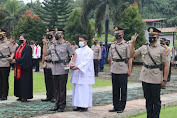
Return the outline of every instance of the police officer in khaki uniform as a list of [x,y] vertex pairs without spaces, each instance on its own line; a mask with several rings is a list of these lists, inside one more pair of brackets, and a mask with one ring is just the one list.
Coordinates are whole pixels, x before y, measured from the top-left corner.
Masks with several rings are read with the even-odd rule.
[[12,47],[10,43],[11,42],[7,40],[6,37],[6,31],[4,29],[0,29],[0,100],[7,100],[8,92],[9,88],[9,84],[8,80],[10,71],[10,62],[7,60],[12,60],[14,56],[14,54],[15,48]]
[[46,38],[43,39],[43,45],[44,43],[43,51],[44,55],[52,55],[52,63],[53,61],[52,68],[52,75],[54,76],[54,80],[56,88],[56,100],[55,107],[51,108],[50,111],[57,111],[58,109],[58,112],[64,112],[64,110],[66,106],[66,86],[68,77],[69,69],[66,70],[65,67],[67,66],[68,56],[68,55],[72,55],[76,53],[75,52],[71,47],[70,44],[66,43],[65,44],[64,35],[64,30],[60,29],[61,28],[56,28],[55,38],[57,42],[50,46],[48,50],[46,44]]
[[76,46],[76,42],[74,40],[72,44],[72,49],[75,50],[79,48],[77,44]]
[[173,46],[171,45],[170,44],[170,40],[166,40],[166,46],[168,49],[169,55],[168,55],[170,63],[169,61],[169,72],[167,81],[170,82],[171,78],[171,69],[172,65],[174,62],[173,63],[174,59],[175,55],[174,56],[175,53],[174,52],[175,50]]
[[[165,48],[158,44],[157,41],[159,38],[159,33],[162,32],[153,27],[149,27],[148,29],[149,33],[149,44],[144,45],[135,51],[134,46],[136,39],[138,36],[138,34],[134,34],[136,35],[132,36],[130,50],[130,56],[134,58],[138,56],[142,56],[143,64],[144,62],[140,75],[140,80],[142,81],[142,85],[144,93],[144,98],[145,96],[146,102],[147,118],[159,118],[160,111],[161,107],[161,103],[160,96],[161,87],[163,87],[166,85],[169,69],[168,56],[165,52]],[[164,70],[164,76],[163,73],[163,68]]]
[[101,58],[101,52],[102,54],[101,48],[98,44],[98,40],[95,40],[94,42],[94,46],[93,44],[91,48],[93,50],[94,54],[94,67],[95,73],[95,77],[98,77],[98,65]]
[[171,53],[170,48],[165,44],[169,41],[165,38],[161,38],[160,41],[161,46],[165,48],[165,52],[168,56],[169,68],[169,72],[167,80],[167,82],[169,82],[171,77],[171,61],[172,61],[171,57]]
[[111,65],[112,80],[113,92],[113,104],[114,108],[110,110],[109,111],[109,112],[113,112],[122,113],[124,110],[126,105],[127,95],[127,88],[128,76],[132,75],[131,74],[132,59],[130,59],[130,51],[129,44],[123,39],[124,35],[124,31],[122,28],[118,27],[114,27],[115,31],[115,36],[117,41],[111,44],[111,46],[109,50],[109,53],[108,57],[110,61]]
[[[42,59],[42,63],[41,68],[44,69],[45,82],[46,88],[46,95],[47,95],[46,99],[42,99],[40,100],[45,102],[49,101],[54,102],[56,101],[55,96],[55,92],[56,94],[55,89],[56,91],[54,84],[54,79],[53,77],[51,67],[52,69],[52,57],[51,55],[45,56],[43,54]],[[48,28],[47,31],[46,40],[47,38],[47,42],[46,44],[48,50],[49,48],[49,47],[55,43],[55,30],[53,29]]]

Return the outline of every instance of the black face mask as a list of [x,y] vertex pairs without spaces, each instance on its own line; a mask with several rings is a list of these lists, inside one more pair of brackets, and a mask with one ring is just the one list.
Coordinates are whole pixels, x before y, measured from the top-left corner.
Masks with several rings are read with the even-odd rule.
[[103,46],[103,44],[100,44],[100,46]]
[[24,40],[19,40],[19,43],[20,45],[23,44]]
[[48,34],[47,34],[46,38],[50,40],[51,39],[53,38],[52,35]]
[[1,35],[0,37],[0,41],[1,40],[5,37]]
[[61,38],[61,35],[55,35],[55,39],[58,40]]
[[116,34],[115,36],[117,40],[121,39],[122,38],[121,35]]
[[149,42],[152,43],[156,41],[156,37],[149,37]]

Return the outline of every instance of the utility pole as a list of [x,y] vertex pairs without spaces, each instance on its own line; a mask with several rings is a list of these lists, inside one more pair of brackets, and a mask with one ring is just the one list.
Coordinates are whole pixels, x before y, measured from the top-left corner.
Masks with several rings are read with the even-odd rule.
[[108,0],[106,0],[106,8],[105,21],[105,45],[107,51],[108,49],[108,38],[109,24],[109,4]]

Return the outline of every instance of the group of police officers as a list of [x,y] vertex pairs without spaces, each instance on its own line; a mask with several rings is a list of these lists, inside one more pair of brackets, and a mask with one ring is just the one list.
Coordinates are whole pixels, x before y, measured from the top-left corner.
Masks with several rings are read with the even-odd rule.
[[[148,27],[149,37],[149,43],[142,45],[139,49],[135,50],[134,45],[139,34],[133,35],[130,42],[124,41],[124,29],[118,27],[114,27],[115,31],[114,33],[116,41],[111,44],[109,51],[108,56],[111,66],[112,83],[113,97],[113,109],[109,110],[109,112],[113,112],[122,113],[125,109],[127,98],[127,90],[128,76],[130,76],[132,72],[132,60],[138,56],[142,56],[143,66],[140,75],[140,79],[142,82],[142,87],[144,92],[144,96],[146,100],[147,118],[159,118],[160,111],[161,107],[160,92],[161,88],[165,87],[166,83],[170,80],[170,76],[169,71],[171,67],[171,53],[170,49],[167,45],[170,43],[164,38],[160,39],[160,44],[158,43],[159,35],[160,31],[154,27]],[[48,101],[55,102],[55,106],[49,110],[54,111],[63,112],[66,106],[66,86],[68,78],[69,69],[65,69],[70,56],[75,55],[75,51],[78,47],[74,41],[72,45],[64,40],[64,30],[59,28],[52,29],[48,28],[47,31],[46,36],[43,37],[43,49],[42,64],[41,66],[44,70],[46,90],[47,99],[40,99],[43,101]],[[13,49],[6,37],[6,31],[1,29],[0,30],[0,100],[7,100],[9,84],[8,86],[8,80],[10,69],[10,64],[6,57],[13,57],[15,49]],[[102,71],[104,67],[104,61],[106,57],[106,49],[103,45],[103,42],[100,42],[100,47],[98,44],[98,40],[95,40],[93,46],[91,47],[94,53],[94,63],[95,75],[97,78],[99,69],[97,68],[100,67],[100,71]]]

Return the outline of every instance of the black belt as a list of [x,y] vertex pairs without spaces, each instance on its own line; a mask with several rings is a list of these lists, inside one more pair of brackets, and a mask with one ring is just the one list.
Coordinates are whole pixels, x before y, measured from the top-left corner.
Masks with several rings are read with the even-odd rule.
[[52,61],[53,64],[58,64],[63,63],[65,66],[67,61],[65,60],[60,60],[58,61]]
[[5,58],[7,58],[11,56],[9,55],[5,56],[0,56],[0,59]]
[[150,69],[154,69],[159,68],[161,70],[163,66],[161,65],[149,65],[143,64],[145,68]]
[[127,63],[127,59],[113,59],[114,62],[123,62]]
[[50,63],[52,63],[52,60],[45,60],[45,62]]

